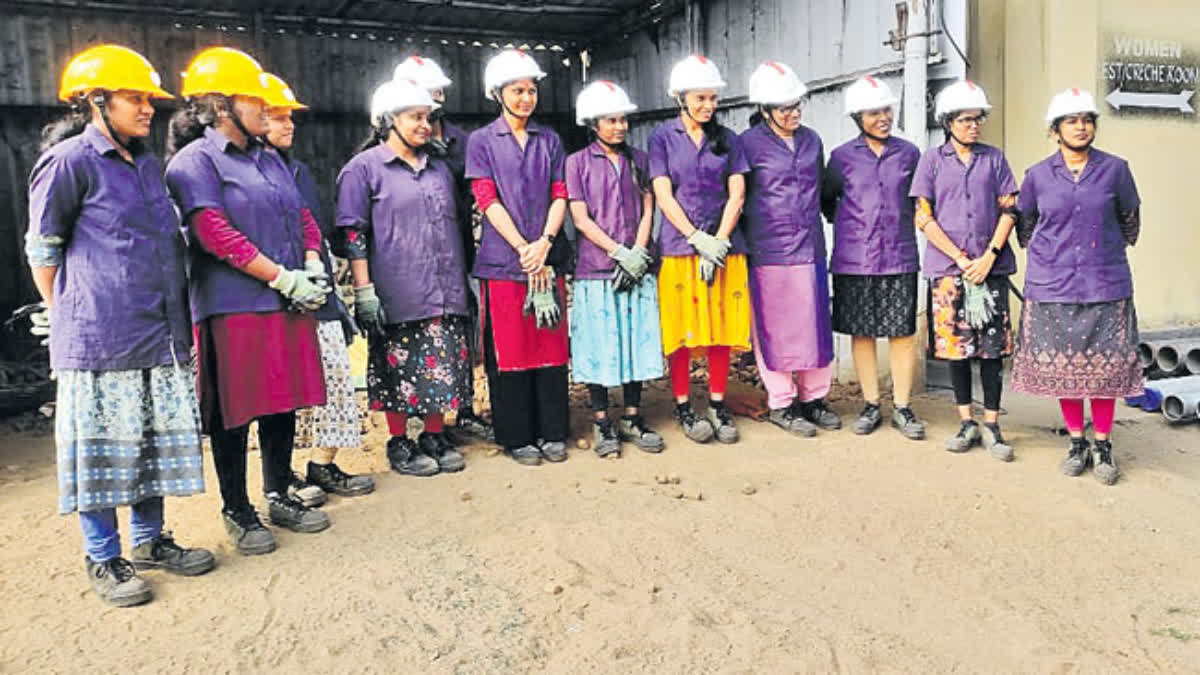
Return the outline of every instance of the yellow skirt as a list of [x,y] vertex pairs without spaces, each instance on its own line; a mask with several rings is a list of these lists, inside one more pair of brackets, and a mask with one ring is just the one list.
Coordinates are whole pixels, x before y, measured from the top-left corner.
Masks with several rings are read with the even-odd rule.
[[728,346],[735,350],[746,351],[750,349],[751,306],[748,288],[748,269],[745,255],[728,255],[723,269],[718,269],[712,287],[702,281],[699,275],[700,256],[663,256],[658,281],[661,325],[664,354],[669,355],[683,347],[700,348],[711,346]]

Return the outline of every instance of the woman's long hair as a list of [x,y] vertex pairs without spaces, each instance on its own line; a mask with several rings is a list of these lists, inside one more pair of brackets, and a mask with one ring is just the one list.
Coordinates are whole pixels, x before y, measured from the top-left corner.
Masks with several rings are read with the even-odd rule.
[[718,114],[714,111],[713,115],[710,120],[702,124],[702,128],[714,155],[723,157],[727,154],[730,148],[726,136],[718,118]]
[[[644,178],[639,170],[632,149],[627,142],[609,145],[601,141],[602,144],[608,145],[625,158],[635,185],[639,190],[647,188],[649,184],[643,183]],[[588,127],[588,132],[589,142],[599,141],[599,137],[595,125],[595,120]]]
[[80,134],[91,120],[92,116],[87,94],[80,94],[70,100],[71,110],[64,116],[44,126],[41,133],[40,151],[44,152],[63,141]]
[[217,118],[217,112],[227,104],[218,102],[223,96],[215,94],[206,94],[186,101],[183,106],[172,115],[169,124],[166,148],[168,161],[177,153],[189,144],[203,135],[205,128],[213,125]]

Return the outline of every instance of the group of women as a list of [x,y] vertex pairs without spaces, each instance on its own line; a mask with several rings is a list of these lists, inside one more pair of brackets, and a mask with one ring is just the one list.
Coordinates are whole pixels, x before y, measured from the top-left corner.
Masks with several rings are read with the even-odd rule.
[[[198,54],[183,75],[182,104],[170,124],[166,173],[146,146],[155,98],[172,98],[144,56],[108,44],[80,53],[64,71],[60,96],[73,112],[50,127],[31,179],[27,254],[50,313],[51,359],[59,381],[56,436],[62,513],[80,512],[89,583],[106,602],[127,607],[153,596],[138,568],[199,575],[215,566],[209,551],[181,546],[163,527],[163,498],[204,491],[200,434],[210,435],[227,532],[241,554],[270,553],[277,544],[249,500],[246,486],[248,425],[257,421],[268,520],[298,533],[325,530],[324,494],[363,495],[375,488],[371,477],[348,474],[333,462],[337,448],[359,446],[359,413],[349,375],[348,343],[360,332],[368,338],[368,403],[388,419],[388,461],[398,473],[421,476],[464,469],[455,431],[493,440],[521,465],[564,461],[569,431],[568,378],[588,386],[597,454],[619,454],[624,443],[655,453],[666,444],[641,414],[642,385],[669,370],[677,424],[694,442],[736,443],[740,437],[725,396],[732,354],[754,349],[773,423],[800,437],[842,427],[828,405],[834,331],[849,334],[865,402],[852,430],[867,435],[883,423],[875,341],[888,338],[894,388],[891,424],[907,439],[924,439],[925,427],[909,406],[916,352],[918,274],[928,278],[930,350],[950,362],[962,424],[946,448],[959,453],[980,442],[1001,460],[1013,458],[999,426],[1002,360],[1018,347],[1013,378],[1017,389],[1058,398],[1073,441],[1062,470],[1076,476],[1090,465],[1104,483],[1118,477],[1109,439],[1114,399],[1139,389],[1132,287],[1124,249],[1138,237],[1138,197],[1126,162],[1092,148],[1098,111],[1089,93],[1071,89],[1054,98],[1046,119],[1061,149],[1028,171],[1020,191],[1001,151],[977,141],[990,106],[978,85],[960,81],[939,94],[936,111],[947,142],[925,153],[891,133],[897,101],[884,82],[865,76],[846,89],[846,111],[861,133],[826,156],[821,138],[800,122],[808,90],[788,65],[766,61],[750,76],[751,126],[739,136],[716,119],[723,76],[711,60],[691,55],[672,68],[668,90],[681,112],[652,131],[646,153],[627,143],[633,101],[614,82],[594,81],[579,93],[575,119],[589,134],[589,145],[569,156],[556,133],[532,119],[545,71],[524,51],[504,50],[486,64],[484,93],[501,109],[497,119],[468,135],[441,115],[450,80],[435,62],[413,55],[371,97],[369,139],[338,174],[335,214],[327,220],[309,169],[293,155],[293,111],[305,108],[286,84],[238,49],[212,48]],[[1012,229],[1030,251],[1020,339],[1013,340],[1008,308]],[[473,415],[473,366],[486,367],[493,426]],[[693,357],[706,357],[709,395],[702,415],[690,401]],[[349,261],[354,317],[335,289],[334,251]],[[983,426],[971,419],[971,361],[978,360],[984,396]],[[122,558],[115,509],[131,505],[132,561]],[[291,470],[298,427],[313,451],[304,476]],[[1091,397],[1095,443],[1083,437],[1083,399]],[[577,254],[561,233],[568,211],[578,232]],[[829,263],[821,214],[834,225],[833,255]],[[622,388],[620,416],[610,418],[609,389]],[[471,226],[471,202],[483,217],[478,247]],[[917,230],[929,239],[923,266],[918,257]]]

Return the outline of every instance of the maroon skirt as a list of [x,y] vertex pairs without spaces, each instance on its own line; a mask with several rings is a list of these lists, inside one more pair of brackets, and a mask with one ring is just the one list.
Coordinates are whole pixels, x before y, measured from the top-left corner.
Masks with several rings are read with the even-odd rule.
[[317,321],[314,315],[282,312],[240,313],[213,316],[195,325],[197,352],[197,386],[203,431],[209,434],[219,421],[223,428],[231,429],[245,425],[258,417],[323,405],[326,401],[323,371],[317,334]]

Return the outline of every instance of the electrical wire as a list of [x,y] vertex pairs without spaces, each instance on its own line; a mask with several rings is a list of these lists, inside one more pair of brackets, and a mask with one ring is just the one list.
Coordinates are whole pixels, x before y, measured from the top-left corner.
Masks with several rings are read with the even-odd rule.
[[[967,73],[971,70],[971,64],[953,36],[947,28],[944,16],[944,12],[945,4],[944,0],[938,0],[939,4],[939,22],[941,26],[941,31],[947,38],[960,58],[964,62]],[[926,10],[928,16],[928,8],[930,0],[926,0]]]

